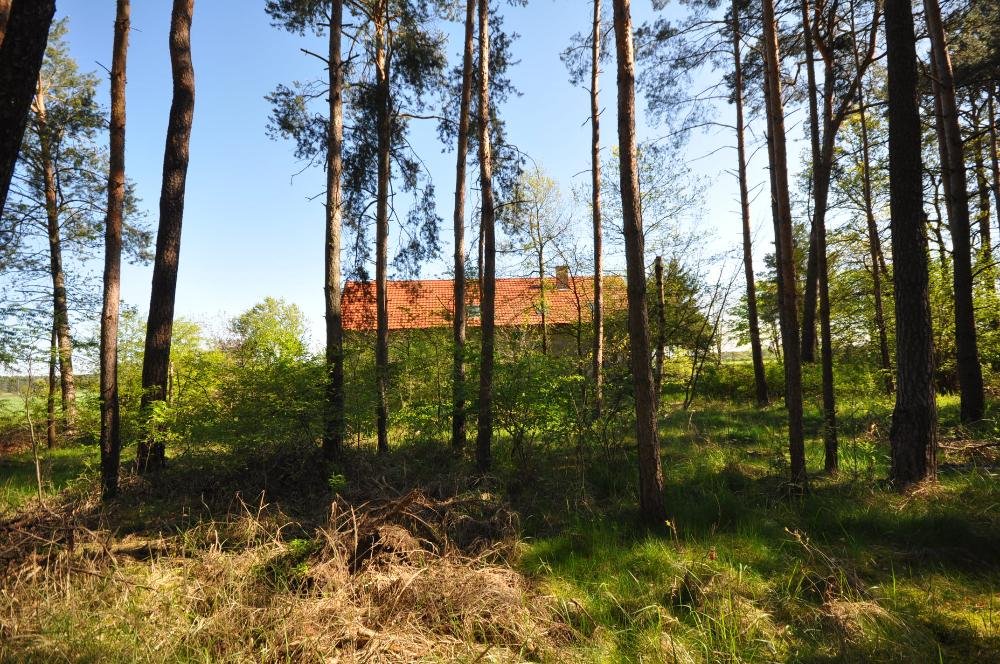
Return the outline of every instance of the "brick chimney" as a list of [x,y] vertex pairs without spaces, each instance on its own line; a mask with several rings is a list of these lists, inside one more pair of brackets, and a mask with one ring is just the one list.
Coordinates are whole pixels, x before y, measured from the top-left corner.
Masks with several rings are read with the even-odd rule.
[[559,265],[555,269],[556,286],[557,290],[567,290],[570,288],[569,275],[569,266],[565,265]]

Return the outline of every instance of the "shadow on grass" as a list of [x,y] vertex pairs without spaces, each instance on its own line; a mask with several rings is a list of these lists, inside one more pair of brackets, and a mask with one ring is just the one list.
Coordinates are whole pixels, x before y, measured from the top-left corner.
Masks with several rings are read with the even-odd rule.
[[[519,513],[525,541],[517,565],[556,606],[557,613],[593,650],[594,659],[672,661],[933,661],[1000,661],[1000,609],[994,619],[993,597],[1000,586],[1000,527],[995,507],[1000,500],[996,479],[986,471],[952,472],[937,485],[903,497],[889,491],[875,479],[884,475],[884,447],[863,415],[844,431],[842,452],[859,455],[853,470],[836,477],[815,476],[806,495],[793,495],[785,484],[783,410],[707,404],[701,409],[664,418],[662,440],[669,522],[655,532],[636,526],[634,449],[625,443],[614,449],[541,449],[517,464],[499,439],[493,475],[476,475],[468,452],[456,456],[445,444],[409,443],[384,456],[350,449],[339,464],[325,464],[313,441],[235,446],[194,446],[170,459],[166,469],[142,479],[126,478],[122,496],[104,509],[92,500],[88,520],[120,535],[188,531],[236,509],[273,504],[288,524],[279,534],[285,538],[305,537],[328,519],[335,488],[357,504],[370,498],[398,496],[413,488],[441,498],[464,491],[499,495]],[[822,447],[813,439],[808,450],[811,468],[818,468]],[[343,475],[345,486],[331,486],[331,478]]]

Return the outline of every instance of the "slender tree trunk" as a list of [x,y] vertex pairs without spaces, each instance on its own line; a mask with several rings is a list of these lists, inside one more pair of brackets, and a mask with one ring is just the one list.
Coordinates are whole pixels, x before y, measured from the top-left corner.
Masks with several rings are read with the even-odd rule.
[[785,374],[785,399],[789,422],[789,438],[791,481],[805,488],[807,480],[805,460],[799,332],[797,316],[794,250],[789,192],[783,106],[781,92],[777,30],[772,0],[763,0],[763,13],[765,64],[765,85],[767,89],[767,113],[770,132],[770,148],[772,189],[774,196],[774,208],[777,212],[775,223],[778,264],[778,287],[780,294],[779,306]]
[[105,499],[113,498],[118,491],[121,449],[119,396],[118,389],[118,336],[120,301],[120,277],[124,199],[126,192],[125,164],[126,88],[126,67],[130,22],[130,0],[117,0],[111,75],[110,161],[108,187],[108,199],[105,235],[105,261],[103,279],[103,297],[100,344],[101,467],[102,471],[102,492]]
[[814,198],[810,228],[810,238],[808,250],[805,289],[803,295],[803,315],[801,339],[801,362],[811,363],[815,360],[816,340],[816,324],[818,269],[818,250],[817,227],[818,216],[822,213],[818,200],[820,195],[818,188],[821,167],[820,122],[817,99],[818,92],[814,66],[815,54],[813,40],[813,25],[810,15],[810,0],[802,0],[801,7],[803,32],[806,58],[807,88],[810,128],[811,164],[811,192]]
[[173,322],[190,140],[195,100],[195,85],[190,36],[194,0],[174,0],[169,38],[173,87],[173,97],[168,121],[160,202],[160,215],[154,264],[142,376],[142,410],[147,420],[145,431],[139,442],[137,452],[137,469],[141,472],[161,468],[165,461],[165,449],[162,441],[156,440],[155,432],[148,420],[153,403],[166,399]]
[[600,115],[599,94],[601,43],[601,0],[594,0],[594,9],[592,43],[591,83],[590,90],[592,135],[591,146],[592,172],[592,212],[594,269],[593,286],[593,347],[592,368],[594,379],[594,415],[600,419],[603,411],[603,366],[604,344],[603,287],[603,239],[601,197],[600,128]]
[[391,174],[391,115],[390,64],[388,38],[388,5],[384,2],[380,4],[378,23],[376,27],[376,67],[378,98],[378,172],[376,218],[376,287],[377,327],[375,357],[377,400],[376,408],[377,424],[377,449],[380,454],[388,453],[388,391],[389,373],[387,269],[389,211],[389,189]]
[[878,335],[880,367],[883,374],[886,394],[892,394],[894,388],[884,310],[882,287],[882,272],[879,265],[885,262],[881,255],[881,242],[874,213],[871,177],[870,142],[867,125],[867,112],[863,86],[859,84],[858,97],[859,119],[861,128],[862,148],[862,182],[869,248],[869,254],[872,265],[873,293],[875,308],[875,321]]
[[492,179],[492,161],[490,136],[489,55],[489,0],[478,0],[479,26],[479,80],[478,103],[479,147],[481,203],[481,226],[483,264],[481,274],[481,357],[476,458],[479,470],[486,471],[491,467],[491,456],[493,415],[492,408],[495,336],[496,256],[495,233],[495,206]]
[[544,357],[548,354],[547,334],[547,298],[545,282],[544,259],[544,255],[543,246],[541,242],[541,236],[540,221],[536,216],[536,222],[540,225],[535,228],[538,230],[538,248],[537,259],[539,278],[539,283],[541,330],[541,350]]
[[[778,239],[781,233],[781,210],[778,203],[779,197],[776,179],[773,166],[775,158],[773,137],[774,133],[769,115],[766,119],[766,144],[770,174],[769,182],[771,197],[771,210],[775,240],[774,245],[776,285],[776,299],[779,316],[778,326],[780,330],[775,330],[774,321],[771,325],[775,351],[779,361],[784,366],[783,352],[781,344],[783,340],[780,333],[781,323],[780,319],[784,308],[784,292],[780,286],[782,282],[781,264],[781,243]],[[770,83],[765,79],[763,89],[765,113],[770,113]]]
[[744,87],[741,51],[741,34],[739,18],[739,0],[733,0],[732,9],[732,20],[734,71],[733,83],[736,107],[736,129],[738,164],[738,178],[740,193],[743,242],[743,257],[746,285],[749,333],[754,374],[756,403],[758,407],[765,407],[769,401],[759,326],[755,276],[753,269],[749,190],[747,176],[745,141],[744,98]]
[[637,142],[635,130],[635,65],[630,0],[614,0],[614,24],[617,60],[618,104],[618,132],[620,151],[620,181],[625,241],[629,336],[631,364],[636,414],[636,434],[639,462],[639,507],[642,520],[650,526],[662,526],[666,518],[666,511],[656,412],[656,402],[649,349],[649,327],[646,303],[646,275],[637,161]]
[[952,238],[953,270],[957,360],[961,397],[960,413],[963,422],[977,421],[982,418],[984,410],[984,388],[979,358],[974,306],[970,225],[967,182],[952,68],[939,6],[937,0],[924,0],[925,14],[931,43],[934,85],[941,107],[941,126],[943,131],[939,138],[944,144],[943,150],[947,160],[942,166],[947,196],[951,202],[948,206],[950,234]]
[[328,45],[329,111],[327,160],[327,191],[325,211],[326,230],[325,263],[325,289],[327,396],[327,413],[323,447],[325,457],[329,460],[340,455],[343,445],[345,415],[343,330],[341,305],[342,287],[341,280],[342,170],[343,114],[342,94],[343,90],[343,70],[341,50],[342,36],[343,0],[331,0]]
[[973,148],[973,154],[978,197],[977,223],[979,232],[980,246],[978,261],[983,268],[984,276],[988,281],[987,285],[990,290],[995,290],[996,285],[993,277],[992,266],[991,212],[990,195],[990,185],[987,175],[983,151],[984,145],[980,138]]
[[838,443],[832,349],[831,311],[829,292],[829,278],[825,223],[818,226],[816,232],[820,298],[821,351],[823,407],[823,435],[825,454],[825,471],[832,473],[838,470]]
[[55,11],[55,0],[19,0],[15,3],[6,0],[9,13],[0,47],[0,214],[2,214],[17,160],[38,78],[47,44],[48,34]]
[[824,93],[824,116],[825,124],[822,152],[820,156],[821,169],[816,172],[815,190],[814,233],[818,278],[821,345],[822,398],[823,402],[823,435],[825,455],[824,469],[833,474],[838,468],[838,446],[833,367],[831,317],[829,290],[829,272],[825,221],[832,168],[836,125],[831,116],[831,99],[834,82],[832,69],[828,65]]
[[466,174],[472,89],[473,47],[475,31],[476,0],[466,0],[466,11],[463,56],[463,72],[458,133],[454,214],[454,304],[453,335],[454,339],[453,372],[452,448],[459,449],[465,446],[466,439],[466,383],[465,360],[466,330],[465,235],[465,210]]
[[[942,229],[944,214],[941,209],[940,202],[941,197],[938,191],[939,187],[935,183],[932,199],[932,205],[935,211],[935,218],[926,220],[937,248],[936,253],[942,279],[946,280],[951,273],[947,247],[943,235]],[[953,299],[950,290],[947,294],[948,300]],[[943,281],[942,286],[947,289],[950,286]],[[933,181],[933,174],[931,178]]]
[[483,283],[483,273],[485,257],[484,234],[480,219],[480,222],[477,229],[477,266],[478,278],[479,298],[481,299],[484,292]]
[[[833,473],[837,468],[837,435],[830,318],[829,277],[825,221],[834,155],[835,137],[840,120],[833,117],[834,71],[830,59],[824,58],[823,108],[821,117],[817,107],[817,90],[813,65],[814,53],[808,0],[802,0],[803,24],[807,54],[807,71],[809,79],[810,133],[812,156],[812,192],[814,201],[808,258],[802,332],[802,361],[813,361],[815,349],[815,322],[817,287],[818,286],[821,344],[821,362],[823,405],[823,436],[825,452],[825,470]],[[823,131],[821,143],[819,128],[822,123]]]
[[59,360],[63,421],[63,432],[68,437],[75,435],[76,412],[75,395],[75,381],[72,354],[72,341],[69,322],[68,303],[63,262],[56,172],[53,159],[46,111],[45,90],[43,82],[39,81],[35,104],[35,113],[43,172],[45,203],[50,260],[50,273],[52,281],[53,313],[59,349]]
[[896,358],[897,392],[890,433],[891,451],[890,478],[901,490],[936,473],[936,441],[937,409],[934,389],[933,338],[929,298],[926,226],[923,208],[923,174],[921,152],[921,128],[917,100],[916,40],[910,0],[885,0],[885,27],[887,50],[890,193],[896,324]]
[[49,450],[54,449],[57,445],[57,437],[55,407],[55,396],[58,384],[57,375],[58,342],[56,327],[53,319],[53,324],[51,330],[51,338],[49,358],[48,388],[46,404],[47,408],[47,446]]
[[996,110],[997,92],[990,89],[988,97],[989,125],[989,135],[990,145],[989,150],[992,169],[992,187],[994,199],[994,206],[997,212],[998,228],[998,234],[1000,234],[1000,148],[998,136],[999,131]]
[[658,403],[661,394],[665,351],[665,309],[663,263],[662,256],[656,256],[654,263],[654,270],[656,289],[657,313],[657,340],[655,352],[654,385],[654,392]]

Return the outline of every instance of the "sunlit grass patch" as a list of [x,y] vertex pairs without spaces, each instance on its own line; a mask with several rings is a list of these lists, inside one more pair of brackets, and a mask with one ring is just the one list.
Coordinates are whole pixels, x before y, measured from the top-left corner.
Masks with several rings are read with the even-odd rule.
[[[50,495],[59,492],[81,476],[91,474],[99,463],[99,449],[95,446],[73,444],[51,450],[42,448],[39,452],[43,483],[43,495]],[[0,515],[14,511],[37,495],[36,472],[31,450],[0,457]]]

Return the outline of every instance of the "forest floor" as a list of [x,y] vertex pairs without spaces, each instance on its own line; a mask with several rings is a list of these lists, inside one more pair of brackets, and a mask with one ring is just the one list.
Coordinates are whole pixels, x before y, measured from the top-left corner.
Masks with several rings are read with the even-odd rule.
[[[63,449],[51,460],[51,483],[44,505],[32,498],[34,473],[30,452],[7,449],[0,463],[0,661],[186,662],[253,661],[429,661],[862,662],[1000,661],[1000,417],[995,403],[986,421],[971,429],[956,425],[956,399],[944,398],[940,481],[900,496],[884,485],[888,404],[847,404],[841,414],[841,473],[821,475],[822,447],[817,438],[809,444],[811,483],[807,494],[791,491],[786,479],[781,405],[760,411],[732,402],[702,402],[686,413],[672,408],[661,426],[669,521],[659,532],[636,527],[634,450],[618,442],[536,450],[513,458],[499,449],[496,475],[476,476],[443,446],[424,443],[400,447],[384,458],[353,450],[338,469],[323,469],[313,444],[285,444],[250,450],[199,446],[169,460],[168,468],[152,479],[126,476],[121,497],[106,507],[95,494],[93,447]],[[818,415],[812,412],[809,428],[818,431]]]

